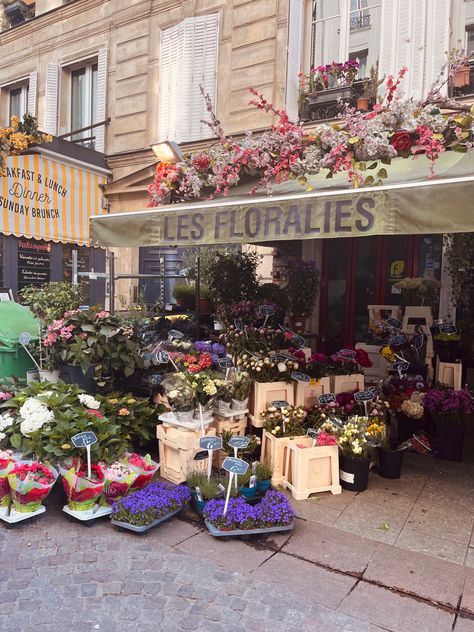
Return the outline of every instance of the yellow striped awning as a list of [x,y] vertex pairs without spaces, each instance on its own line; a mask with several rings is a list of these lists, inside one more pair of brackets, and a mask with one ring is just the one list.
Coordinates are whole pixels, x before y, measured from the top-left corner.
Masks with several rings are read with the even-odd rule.
[[13,156],[8,158],[5,175],[0,178],[0,234],[9,235],[83,245],[89,245],[89,220],[92,215],[102,215],[103,210],[101,185],[107,182],[107,177],[82,168],[58,162],[37,154]]

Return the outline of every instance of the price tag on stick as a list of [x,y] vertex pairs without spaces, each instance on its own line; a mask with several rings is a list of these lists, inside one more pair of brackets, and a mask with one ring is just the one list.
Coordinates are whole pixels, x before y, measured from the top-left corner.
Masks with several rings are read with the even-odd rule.
[[274,313],[274,307],[271,305],[261,305],[258,309],[260,315],[264,316],[264,321],[263,326],[265,327],[267,323],[269,317],[273,315]]
[[322,405],[330,404],[331,403],[336,402],[336,398],[335,394],[331,393],[327,393],[317,396],[318,402]]
[[[234,458],[237,458],[238,452],[239,449],[243,449],[247,448],[250,442],[250,438],[245,436],[232,436],[228,443],[234,450]],[[235,476],[235,485],[236,489],[238,488],[237,481],[237,473]]]
[[95,444],[98,440],[94,432],[90,431],[79,433],[71,437],[71,441],[76,448],[86,448],[87,461],[88,473],[88,477],[91,478],[91,455],[90,453],[91,445]]
[[368,414],[368,401],[372,400],[374,396],[373,395],[369,390],[365,390],[367,391],[363,391],[355,392],[353,396],[355,401],[359,402],[361,401],[363,402],[365,415],[367,418]]
[[204,450],[207,450],[208,458],[208,470],[207,472],[209,481],[212,471],[213,451],[216,450],[222,449],[223,445],[222,437],[201,437],[199,443],[199,447]]
[[223,469],[229,472],[229,480],[226,497],[223,514],[226,515],[230,496],[230,492],[234,476],[237,477],[238,474],[243,475],[246,473],[249,466],[246,462],[240,459],[233,457],[225,457],[223,464]]

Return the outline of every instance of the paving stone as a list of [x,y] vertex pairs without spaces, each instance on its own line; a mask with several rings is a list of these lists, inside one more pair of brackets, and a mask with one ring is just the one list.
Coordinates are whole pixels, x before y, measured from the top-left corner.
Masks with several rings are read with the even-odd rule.
[[401,511],[392,507],[373,504],[360,498],[355,500],[344,510],[334,523],[335,527],[355,534],[390,544],[394,544],[409,515],[409,511]]
[[389,588],[397,588],[446,605],[456,607],[464,587],[467,571],[465,567],[452,563],[445,562],[434,558],[382,544],[374,553],[362,578],[380,583]]
[[419,601],[393,593],[382,588],[360,582],[352,592],[346,598],[339,607],[338,611],[385,628],[393,632],[420,632],[420,628],[424,632],[451,632],[454,619],[454,615],[445,611]]
[[423,503],[418,503],[412,510],[407,521],[407,525],[418,531],[429,535],[446,539],[463,544],[469,544],[470,539],[474,523],[474,513],[459,508],[454,512],[448,507],[434,506]]
[[474,615],[474,573],[471,569],[467,569],[466,577],[462,595],[461,608]]
[[472,632],[474,629],[474,617],[464,616],[466,615],[460,615],[457,619],[456,624],[454,628],[454,632]]
[[400,533],[396,541],[396,546],[411,551],[422,553],[426,555],[459,564],[463,564],[466,558],[467,546],[463,544],[421,532],[407,524]]

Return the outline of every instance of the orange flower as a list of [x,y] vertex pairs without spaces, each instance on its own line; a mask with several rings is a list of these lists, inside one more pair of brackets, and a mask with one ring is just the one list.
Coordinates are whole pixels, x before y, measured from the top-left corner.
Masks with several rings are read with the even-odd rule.
[[122,408],[118,411],[118,415],[121,416],[126,416],[130,414],[129,410],[126,408]]

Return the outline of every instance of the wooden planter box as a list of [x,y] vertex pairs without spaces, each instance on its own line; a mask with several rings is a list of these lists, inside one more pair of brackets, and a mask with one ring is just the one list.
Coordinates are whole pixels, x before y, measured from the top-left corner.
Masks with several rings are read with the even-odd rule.
[[296,443],[300,440],[305,438],[305,436],[289,437],[282,437],[278,438],[266,431],[264,431],[262,436],[261,457],[261,462],[268,462],[274,469],[272,479],[272,484],[276,486],[281,484],[283,480],[283,471],[287,453],[288,445]]
[[364,374],[353,374],[351,375],[338,375],[332,376],[332,392],[335,394],[346,392],[360,391],[364,390]]
[[[157,429],[158,446],[161,464],[160,469],[160,474],[164,479],[176,484],[185,481],[188,473],[191,469],[207,472],[208,458],[198,460],[194,460],[195,455],[200,452],[199,441],[201,437],[201,431],[184,431],[171,427],[166,427],[159,425]],[[208,428],[205,436],[215,436],[216,432],[214,428]]]
[[[297,500],[307,499],[310,494],[329,491],[333,494],[340,494],[342,490],[339,481],[339,467],[338,446],[330,446],[312,447],[312,439],[308,437],[302,437],[287,446],[282,485],[291,490],[293,497]],[[298,447],[302,445],[307,447]]]
[[[303,352],[305,357],[306,362],[307,362],[311,359],[312,351],[310,347],[302,347],[297,351]],[[281,349],[280,352],[283,353],[288,353],[288,349]]]
[[[247,425],[247,415],[243,415],[243,419],[241,414],[237,413],[235,417],[226,419],[216,416],[212,425],[217,435],[221,435],[223,431],[230,431],[235,436],[245,436]],[[224,460],[227,455],[224,450],[215,450],[213,453],[213,465],[217,468],[221,468]]]
[[331,377],[325,377],[318,380],[314,380],[315,384],[300,382],[295,382],[295,406],[302,406],[306,407],[314,405],[317,401],[317,396],[323,394],[331,392]]
[[257,428],[262,428],[264,424],[264,419],[260,416],[260,412],[272,404],[271,402],[277,400],[283,400],[288,402],[292,406],[294,402],[294,383],[278,382],[261,383],[255,382],[252,387],[249,403],[250,418],[253,426]]

